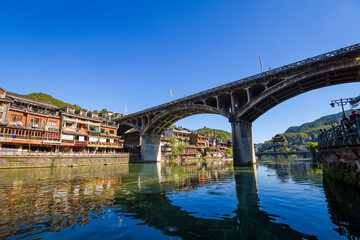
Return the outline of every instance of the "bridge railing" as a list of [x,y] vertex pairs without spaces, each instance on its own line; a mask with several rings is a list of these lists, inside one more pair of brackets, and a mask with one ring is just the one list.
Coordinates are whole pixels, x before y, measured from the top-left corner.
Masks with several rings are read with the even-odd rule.
[[320,131],[320,133],[318,137],[318,143],[320,148],[322,148],[330,146],[345,145],[349,143],[350,141],[355,140],[359,140],[360,138],[360,119],[358,116],[355,120],[351,121],[344,122],[339,125],[335,126],[333,126],[329,129],[325,129]]
[[165,107],[185,101],[197,98],[198,97],[209,94],[229,88],[240,84],[258,79],[267,77],[281,72],[298,68],[318,61],[324,60],[344,54],[351,52],[360,50],[360,43],[353,45],[336,50],[323,54],[309,58],[293,63],[289,64],[264,72],[232,82],[216,87],[194,94],[166,103],[150,108],[131,114],[127,115],[125,118],[131,117],[135,115],[139,115],[143,113],[152,111],[160,108]]

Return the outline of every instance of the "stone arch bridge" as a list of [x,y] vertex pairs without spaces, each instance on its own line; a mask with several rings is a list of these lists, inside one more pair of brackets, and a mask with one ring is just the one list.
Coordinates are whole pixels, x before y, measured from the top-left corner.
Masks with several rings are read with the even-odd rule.
[[116,120],[119,126],[118,135],[122,135],[130,129],[134,128],[140,132],[141,140],[141,161],[157,161],[161,160],[160,140],[161,134],[178,120],[197,114],[217,114],[226,117],[232,126],[233,150],[234,165],[240,165],[255,161],[255,157],[252,136],[252,122],[273,107],[293,97],[311,90],[333,85],[360,81],[360,43],[327,53],[290,64],[204,91],[164,104],[131,114]]

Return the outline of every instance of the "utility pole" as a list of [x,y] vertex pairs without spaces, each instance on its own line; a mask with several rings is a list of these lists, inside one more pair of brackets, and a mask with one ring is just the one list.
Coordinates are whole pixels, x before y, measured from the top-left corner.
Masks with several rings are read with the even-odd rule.
[[343,98],[336,100],[332,100],[330,104],[332,106],[330,107],[335,107],[335,104],[337,104],[337,105],[342,107],[342,110],[344,116],[345,114],[344,105],[349,104],[347,103],[351,104],[355,101],[351,98],[347,98],[341,99]]

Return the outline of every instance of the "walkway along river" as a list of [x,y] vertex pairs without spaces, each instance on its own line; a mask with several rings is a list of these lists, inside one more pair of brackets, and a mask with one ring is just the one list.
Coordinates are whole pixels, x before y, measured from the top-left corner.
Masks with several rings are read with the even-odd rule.
[[12,169],[0,170],[0,238],[7,239],[33,238],[50,239],[136,239],[151,238],[158,239],[224,239],[358,239],[360,235],[360,193],[355,189],[340,185],[330,179],[323,178],[321,166],[302,161],[278,160],[274,161],[260,162],[254,167],[233,168],[231,162],[196,163],[186,164],[131,164],[86,166],[75,168],[60,167],[56,168]]

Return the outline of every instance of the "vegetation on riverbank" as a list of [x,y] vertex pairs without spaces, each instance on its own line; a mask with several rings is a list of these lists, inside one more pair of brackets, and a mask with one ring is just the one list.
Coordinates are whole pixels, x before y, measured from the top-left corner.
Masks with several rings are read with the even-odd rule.
[[356,165],[354,164],[345,163],[337,161],[336,161],[328,163],[329,162],[323,162],[323,168],[325,173],[330,177],[336,180],[344,182],[353,186],[360,187],[360,174],[358,169]]

